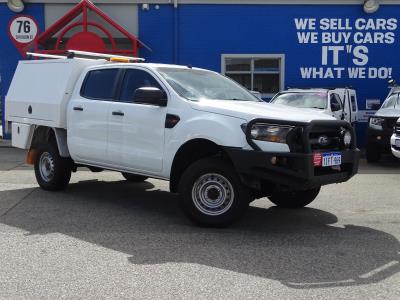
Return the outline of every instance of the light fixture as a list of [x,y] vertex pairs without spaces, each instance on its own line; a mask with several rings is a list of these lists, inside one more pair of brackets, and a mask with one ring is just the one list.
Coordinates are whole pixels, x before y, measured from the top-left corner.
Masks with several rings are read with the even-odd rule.
[[365,13],[369,13],[370,14],[374,13],[379,9],[380,5],[378,0],[365,0],[364,3],[363,8]]
[[12,11],[16,13],[19,13],[23,11],[24,9],[24,4],[22,0],[8,0],[7,3],[8,8]]

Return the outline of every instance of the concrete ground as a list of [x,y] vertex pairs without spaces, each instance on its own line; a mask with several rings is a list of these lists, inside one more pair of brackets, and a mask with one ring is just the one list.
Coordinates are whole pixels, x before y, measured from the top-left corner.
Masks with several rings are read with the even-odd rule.
[[112,298],[141,299],[249,299],[400,299],[400,163],[389,158],[379,165],[369,167],[363,160],[359,174],[348,183],[325,187],[316,201],[306,209],[295,211],[274,208],[266,198],[254,202],[242,221],[231,228],[218,230],[194,227],[180,212],[176,196],[167,193],[167,183],[152,179],[140,185],[124,182],[120,174],[111,172],[95,173],[84,171],[73,174],[71,185],[66,191],[58,193],[45,192],[37,187],[32,169],[24,164],[24,153],[4,145],[0,147],[0,299],[54,299],[58,298],[89,299]]

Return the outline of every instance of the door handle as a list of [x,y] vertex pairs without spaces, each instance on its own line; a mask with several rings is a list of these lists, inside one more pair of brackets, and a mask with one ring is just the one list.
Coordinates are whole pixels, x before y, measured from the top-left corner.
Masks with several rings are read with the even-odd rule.
[[117,116],[124,116],[124,113],[121,111],[114,111],[113,110],[112,115]]
[[83,107],[73,107],[73,110],[76,111],[83,111]]

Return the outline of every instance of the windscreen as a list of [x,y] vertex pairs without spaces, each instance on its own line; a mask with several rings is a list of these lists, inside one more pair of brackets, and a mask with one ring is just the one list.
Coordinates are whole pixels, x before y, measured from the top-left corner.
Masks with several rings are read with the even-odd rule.
[[395,109],[400,109],[400,100],[399,93],[396,93],[391,95],[387,98],[382,106],[382,108]]
[[193,101],[210,100],[221,100],[244,101],[249,101],[260,102],[261,100],[252,95],[249,91],[232,80],[219,74],[210,71],[202,70],[178,68],[158,68],[157,70],[177,93],[186,98]]
[[302,108],[306,108],[327,109],[327,101],[328,97],[326,92],[287,92],[285,93],[281,93],[276,96],[271,102],[275,104],[280,104],[295,107]]

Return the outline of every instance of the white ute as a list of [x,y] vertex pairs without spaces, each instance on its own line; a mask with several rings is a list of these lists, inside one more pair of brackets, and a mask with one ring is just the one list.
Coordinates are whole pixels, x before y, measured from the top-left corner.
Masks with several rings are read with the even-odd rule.
[[399,117],[395,126],[393,135],[391,137],[391,149],[394,156],[400,159],[400,119]]
[[52,191],[67,188],[72,172],[84,166],[94,171],[106,169],[120,172],[130,182],[140,182],[150,177],[170,181],[170,192],[179,193],[184,211],[196,224],[208,226],[225,226],[239,218],[255,198],[267,197],[278,206],[296,208],[306,206],[316,198],[322,185],[348,181],[357,172],[359,152],[356,146],[354,130],[348,122],[336,120],[330,116],[264,103],[235,82],[215,72],[184,66],[132,62],[114,63],[125,58],[88,59],[75,53],[75,58],[20,61],[6,99],[6,118],[11,129],[13,146],[28,150],[27,161],[33,164],[38,183],[43,189]]
[[358,120],[358,108],[356,90],[349,88],[310,88],[308,89],[288,89],[277,94],[271,101],[271,103],[312,110],[317,113],[329,115],[339,120],[346,120],[354,126]]

